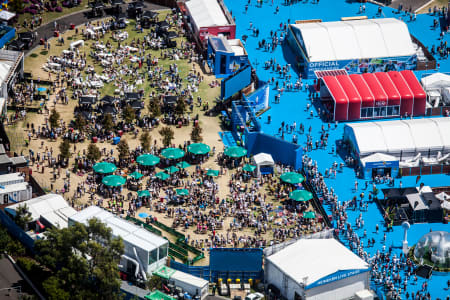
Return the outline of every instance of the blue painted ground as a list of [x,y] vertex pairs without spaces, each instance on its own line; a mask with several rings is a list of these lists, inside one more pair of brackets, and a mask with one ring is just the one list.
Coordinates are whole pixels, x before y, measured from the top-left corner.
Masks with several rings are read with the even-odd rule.
[[[248,0],[225,0],[226,5],[236,19],[237,29],[236,37],[240,38],[244,35],[248,36],[246,47],[251,63],[257,70],[257,74],[260,79],[265,81],[273,77],[282,83],[283,80],[269,70],[263,68],[264,62],[274,58],[281,66],[291,63],[292,54],[286,47],[278,46],[274,52],[267,52],[258,49],[258,42],[264,38],[270,41],[270,30],[278,30],[282,22],[306,19],[321,19],[325,21],[336,21],[343,17],[354,16],[358,15],[360,4],[342,0],[320,0],[320,4],[314,4],[309,1],[287,6],[283,5],[283,0],[270,0],[264,0],[262,7],[256,7],[256,0],[251,0],[247,13],[243,12]],[[280,104],[273,103],[274,97],[277,92],[272,89],[270,96],[270,104],[271,108],[260,117],[263,131],[276,136],[282,121],[291,124],[295,121],[298,129],[300,123],[304,123],[306,131],[311,125],[313,141],[319,140],[322,125],[328,126],[319,119],[314,108],[314,117],[310,118],[310,109],[306,111],[306,105],[311,102],[306,91],[286,92],[282,95]],[[386,246],[400,246],[403,233],[400,227],[394,227],[394,231],[387,233],[387,240],[383,243],[383,230],[378,234],[374,233],[376,224],[383,228],[384,223],[381,215],[375,204],[369,204],[368,212],[362,212],[368,237],[376,240],[375,246],[364,250],[372,254]],[[403,14],[396,14],[392,8],[383,8],[383,16],[388,17],[402,18],[408,25],[410,32],[429,48],[433,45],[438,45],[440,29],[432,29],[433,20],[438,17],[429,15],[418,15],[416,21],[410,22],[408,17]],[[360,189],[356,192],[352,190],[356,179],[354,171],[348,168],[344,168],[343,172],[338,174],[336,179],[326,179],[327,185],[334,188],[341,202],[348,200],[364,191],[364,180],[358,180]],[[322,173],[332,165],[334,161],[339,163],[343,160],[338,156],[331,154],[331,147],[343,134],[343,124],[339,124],[335,130],[333,124],[329,133],[329,141],[327,149],[308,152],[309,156],[318,161],[319,168]],[[408,233],[409,245],[414,245],[421,236],[430,231],[444,230],[448,231],[450,225],[438,224],[413,224]],[[450,295],[450,291],[446,289],[448,276],[440,276],[434,275],[427,283],[433,300],[437,298],[444,299]],[[432,186],[450,186],[450,175],[430,175],[422,177],[420,182]],[[401,178],[403,187],[416,186],[416,176]],[[376,17],[378,6],[366,4],[366,15],[370,18]],[[439,59],[440,71],[445,72],[450,71],[450,61]],[[417,285],[409,283],[408,288],[409,293],[419,291],[423,281],[419,278]],[[361,211],[348,211],[349,221],[353,223]],[[259,37],[254,37],[250,29],[250,21],[260,32]],[[305,145],[307,135],[296,132],[300,144]],[[292,77],[291,82],[295,83],[298,77],[294,70],[290,70]],[[292,134],[285,134],[285,139],[292,140]],[[266,123],[269,115],[273,118],[271,124]],[[359,229],[358,234],[361,238],[364,229]],[[275,15],[275,9],[279,5],[279,13]],[[327,212],[331,214],[330,208],[325,205]],[[420,78],[421,74],[417,71],[416,75]],[[366,246],[368,239],[363,239]],[[394,184],[399,185],[400,179]],[[378,185],[379,189],[386,186]],[[449,40],[447,35],[443,40]],[[394,247],[394,252],[400,250]]]

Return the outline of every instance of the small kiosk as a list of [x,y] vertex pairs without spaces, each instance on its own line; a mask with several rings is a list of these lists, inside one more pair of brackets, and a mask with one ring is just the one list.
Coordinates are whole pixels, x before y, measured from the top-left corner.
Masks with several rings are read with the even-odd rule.
[[211,36],[208,39],[208,47],[207,51],[208,63],[214,74],[218,78],[226,77],[235,72],[240,68],[248,64],[248,56],[246,51],[242,43],[239,39],[235,39],[227,40],[224,36],[219,36],[215,37]]
[[254,155],[252,159],[253,162],[256,166],[257,176],[259,177],[262,175],[267,174],[271,174],[273,173],[274,161],[271,154],[266,153],[259,153],[255,155]]
[[376,177],[378,175],[383,176],[388,175],[394,178],[398,176],[399,168],[399,159],[394,156],[381,153],[375,153],[360,160],[363,170],[364,170],[363,174],[364,178],[368,179]]

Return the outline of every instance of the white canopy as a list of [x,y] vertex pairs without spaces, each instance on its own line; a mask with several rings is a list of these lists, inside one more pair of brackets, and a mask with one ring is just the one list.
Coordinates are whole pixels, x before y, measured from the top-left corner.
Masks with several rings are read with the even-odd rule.
[[381,153],[377,153],[370,155],[361,159],[361,164],[362,162],[363,167],[365,167],[366,163],[370,162],[374,162],[393,161],[399,161],[397,160],[399,159],[394,156]]
[[42,196],[25,201],[6,207],[5,210],[12,215],[15,216],[17,208],[26,204],[29,212],[31,213],[31,217],[32,221],[38,220],[42,217],[48,221],[53,226],[57,227],[64,228],[68,226],[68,218],[77,213],[77,211],[70,206],[62,196],[54,194],[47,194]]
[[3,9],[0,13],[0,20],[4,21],[8,21],[15,17],[16,15],[16,13],[4,10]]
[[299,24],[292,24],[291,28],[304,45],[305,50],[310,62],[379,58],[390,57],[412,56],[416,53],[407,27],[405,23],[399,20],[392,18],[387,18],[383,19],[374,19],[328,22],[307,23]]
[[111,228],[113,236],[117,237],[121,236],[123,240],[144,250],[151,251],[163,245],[168,243],[166,240],[148,231],[125,220],[116,216],[109,212],[97,206],[91,206],[70,217],[70,223],[78,222],[86,225],[90,219],[97,218]]
[[398,155],[400,151],[407,156],[413,156],[419,153],[426,155],[428,151],[436,152],[439,151],[444,155],[450,152],[450,118],[440,118],[415,119],[362,123],[354,123],[345,125],[344,134],[353,141],[361,157],[363,157],[378,152]]
[[223,26],[230,25],[222,9],[217,0],[190,0],[185,2],[185,4],[189,12],[193,22],[199,31],[200,27],[218,26]]
[[282,272],[298,283],[303,283],[307,286],[327,276],[339,271],[352,270],[369,270],[369,265],[359,257],[335,239],[301,239],[267,258],[274,265]]
[[446,194],[445,192],[441,192],[441,193],[435,195],[437,199],[438,199],[442,201],[450,200],[450,195]]
[[450,87],[450,75],[448,75],[441,73],[435,73],[428,76],[422,78],[421,81],[422,85],[425,90],[437,89],[441,89],[446,87]]
[[272,167],[274,166],[274,161],[271,154],[266,153],[259,153],[255,155],[254,155],[252,159],[257,168],[257,175],[260,176],[261,172],[261,167],[269,166]]

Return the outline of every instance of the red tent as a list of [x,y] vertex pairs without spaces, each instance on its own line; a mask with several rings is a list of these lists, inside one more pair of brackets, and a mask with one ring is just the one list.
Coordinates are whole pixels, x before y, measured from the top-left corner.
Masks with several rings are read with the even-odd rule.
[[337,75],[336,78],[347,96],[348,102],[349,100],[348,115],[347,120],[359,120],[361,116],[361,110],[362,100],[360,94],[351,80],[348,75]]
[[369,87],[371,91],[374,96],[374,107],[379,106],[386,106],[389,97],[377,78],[374,73],[365,73],[361,75]]
[[399,106],[401,102],[401,99],[400,94],[391,79],[388,75],[387,73],[382,72],[378,72],[374,74],[382,86],[386,93],[388,97],[388,100],[387,105],[390,106],[395,106],[393,105]]
[[407,83],[403,77],[399,72],[395,71],[388,72],[388,74],[391,79],[399,92],[401,96],[400,114],[402,115],[406,114],[411,115],[413,111],[414,96],[410,88]]
[[358,91],[360,96],[361,96],[362,102],[362,107],[374,107],[375,99],[367,83],[363,78],[361,75],[354,74],[350,75],[349,76],[349,77]]
[[322,78],[322,79],[331,95],[334,101],[334,121],[344,121],[348,119],[348,99],[346,94],[336,78],[332,76],[326,76]]
[[411,90],[414,96],[413,116],[425,115],[426,107],[426,99],[427,97],[425,92],[414,74],[411,70],[404,70],[399,73],[403,76],[403,77],[407,83]]

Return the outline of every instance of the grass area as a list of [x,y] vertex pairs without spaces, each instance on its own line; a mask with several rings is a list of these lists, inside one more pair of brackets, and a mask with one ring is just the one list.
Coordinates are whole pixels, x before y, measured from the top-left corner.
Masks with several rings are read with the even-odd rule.
[[[70,8],[62,7],[61,2],[63,1],[59,2],[60,6],[63,8],[62,12],[46,12],[38,15],[42,16],[42,24],[43,25],[50,22],[54,20],[62,17],[88,8],[87,3],[83,3],[80,5],[76,7]],[[18,29],[17,33],[24,32],[31,30],[30,28],[24,28],[23,25],[23,21],[27,19],[27,23],[30,23],[32,19],[33,15],[29,13],[24,13],[19,15],[18,19],[18,23],[16,23],[20,25],[19,31]],[[30,6],[27,4],[25,4],[25,6]]]
[[[16,124],[8,126],[5,126],[5,130],[7,134],[10,141],[10,148],[12,152],[15,152],[20,154],[23,150],[26,155],[25,150],[27,149],[26,147],[25,140],[26,136],[24,131],[20,129],[21,126],[16,123]],[[25,121],[20,123],[25,124]]]

